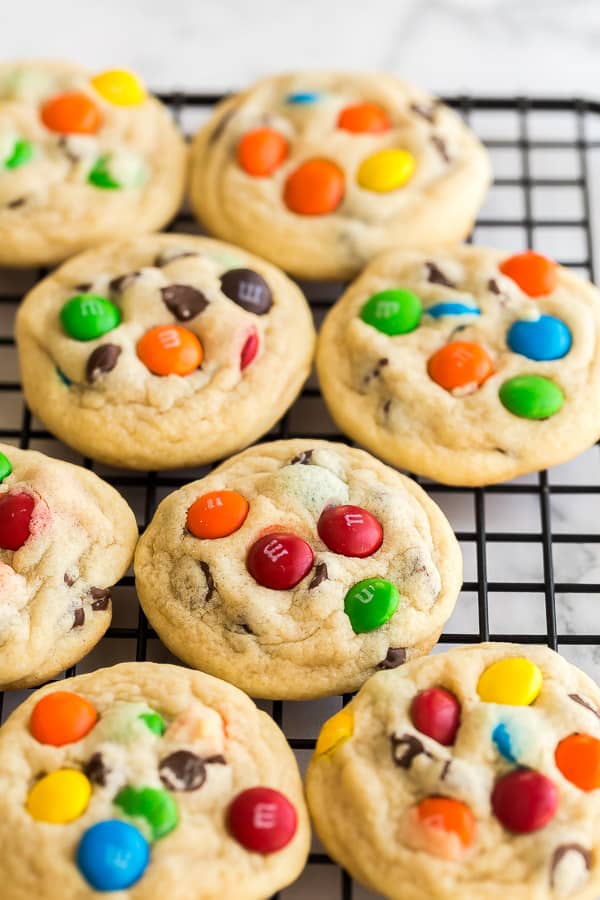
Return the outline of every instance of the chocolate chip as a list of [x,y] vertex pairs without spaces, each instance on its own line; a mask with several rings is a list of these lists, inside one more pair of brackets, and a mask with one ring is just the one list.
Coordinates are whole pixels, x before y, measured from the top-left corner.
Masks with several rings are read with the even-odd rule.
[[311,459],[314,452],[313,448],[305,451],[302,451],[292,458],[290,464],[292,465],[297,464],[308,465]]
[[314,575],[309,585],[309,590],[315,588],[319,585],[324,581],[328,579],[328,573],[327,566],[325,562],[319,562],[316,566]]
[[456,288],[456,284],[449,279],[433,261],[426,261],[425,265],[427,269],[427,278],[429,282],[439,284],[451,288]]
[[76,579],[69,574],[70,573],[65,573],[64,576],[64,583],[69,587],[73,585]]
[[501,290],[498,283],[495,279],[491,278],[488,282],[487,287],[490,292],[497,295],[501,294]]
[[204,761],[205,765],[213,764],[217,764],[226,765],[226,760],[224,756],[220,754],[214,755],[205,759]]
[[552,856],[550,867],[550,878],[551,886],[555,887],[555,880],[556,870],[563,858],[569,853],[574,852],[579,854],[582,858],[587,871],[591,870],[592,858],[591,852],[578,843],[570,843],[561,845],[556,848]]
[[229,109],[222,116],[208,139],[208,144],[211,144],[217,141],[221,136],[237,111],[234,109]]
[[598,718],[600,719],[600,711],[596,708],[588,701],[579,695],[575,693],[568,695],[570,699],[582,706],[588,710]]
[[161,782],[169,789],[175,791],[190,791],[199,789],[206,780],[206,771],[205,764],[202,758],[191,752],[184,750],[179,750],[162,759],[159,765],[159,774]]
[[257,315],[267,314],[272,305],[272,296],[270,288],[262,276],[250,269],[238,268],[225,272],[221,277],[221,287],[224,294],[244,309]]
[[96,751],[83,766],[83,771],[87,778],[94,784],[101,786],[105,786],[107,782],[107,777],[111,770],[107,766],[101,753]]
[[451,767],[451,760],[447,760],[444,764],[440,776],[440,780],[443,781],[445,780]]
[[432,754],[426,751],[422,741],[413,735],[405,734],[399,737],[394,734],[391,737],[392,758],[395,765],[401,768],[409,769],[414,759],[419,755],[423,754],[432,759],[434,758]]
[[437,104],[439,103],[433,102],[429,105],[414,103],[410,105],[410,110],[417,115],[418,115],[432,123],[434,122]]
[[496,451],[494,452],[498,452],[504,455],[508,455],[509,452],[506,450],[502,448],[497,447],[493,449]]
[[196,256],[199,255],[195,252],[173,247],[174,248],[168,248],[160,252],[155,258],[153,264],[156,267],[160,268],[180,258]]
[[24,206],[27,201],[27,197],[19,197],[12,200],[7,203],[7,208],[11,209],[15,209]]
[[445,162],[450,163],[451,159],[448,151],[446,142],[442,138],[437,135],[432,135],[431,140],[433,144]]
[[111,594],[109,589],[104,589],[92,587],[89,592],[94,602],[92,602],[91,607],[94,611],[102,611],[107,609],[111,600]]
[[407,658],[406,648],[392,648],[390,647],[387,652],[386,658],[377,665],[377,669],[384,670],[393,669],[405,663]]
[[74,613],[72,629],[84,626],[85,618],[85,613],[84,608],[80,607],[76,609],[75,608]]
[[207,589],[206,594],[204,600],[207,601],[211,600],[215,589],[215,584],[208,564],[204,561],[200,561],[199,564],[202,571],[205,577],[206,581]]
[[390,360],[386,357],[384,357],[379,359],[377,365],[380,367],[384,367],[388,365]]
[[180,321],[188,321],[192,319],[202,312],[209,304],[208,300],[202,292],[188,285],[173,284],[161,289],[162,298],[169,311]]
[[109,283],[108,287],[112,295],[118,295],[124,292],[141,274],[138,270],[133,272],[127,273],[113,278]]
[[115,368],[122,351],[120,346],[110,343],[99,346],[93,351],[88,360],[86,366],[86,380],[90,383],[94,383],[102,375],[111,371]]
[[82,293],[88,293],[92,287],[92,282],[86,282],[75,285],[75,291]]
[[388,399],[384,402],[383,407],[383,411],[386,416],[388,415],[391,407],[391,399]]

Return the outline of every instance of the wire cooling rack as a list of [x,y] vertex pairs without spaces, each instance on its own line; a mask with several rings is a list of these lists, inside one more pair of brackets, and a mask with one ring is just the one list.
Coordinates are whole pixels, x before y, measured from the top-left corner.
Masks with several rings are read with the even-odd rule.
[[[507,640],[553,646],[600,681],[600,518],[597,511],[600,492],[600,459],[597,446],[569,464],[485,489],[460,489],[418,480],[446,512],[460,540],[465,560],[465,583],[454,614],[441,640],[442,645],[474,643],[484,640]],[[515,251],[528,246],[547,253],[585,277],[594,278],[592,211],[600,208],[600,194],[595,202],[596,170],[600,180],[600,103],[561,99],[451,97],[447,101],[460,111],[484,140],[492,156],[496,179],[473,235],[475,241]],[[158,502],[169,492],[205,473],[207,469],[137,474],[96,465],[55,440],[26,410],[20,388],[13,335],[13,319],[20,298],[44,272],[0,272],[0,440],[76,462],[93,469],[122,492],[136,512],[141,530],[147,525]],[[127,660],[174,660],[150,628],[137,603],[131,572],[113,592],[113,623],[99,646],[68,675]],[[333,864],[315,841],[307,869],[296,883],[276,896],[284,900],[366,900],[374,897]],[[345,698],[335,697],[317,701],[260,703],[283,728],[304,770],[321,723],[338,709]],[[342,440],[325,409],[313,375],[294,406],[267,438],[315,437]],[[162,96],[185,132],[191,135],[221,97],[207,94],[173,93]],[[318,323],[342,290],[342,284],[303,284]],[[27,695],[27,691],[0,694],[0,712],[3,718]],[[192,217],[184,209],[169,230],[189,232],[197,230]]]

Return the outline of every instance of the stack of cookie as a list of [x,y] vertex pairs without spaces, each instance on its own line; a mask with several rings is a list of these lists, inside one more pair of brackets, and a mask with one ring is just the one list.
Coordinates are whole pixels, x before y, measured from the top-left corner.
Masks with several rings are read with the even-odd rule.
[[[428,657],[453,610],[463,581],[458,540],[442,512],[417,483],[384,463],[450,484],[485,485],[564,461],[593,443],[600,433],[600,293],[533,250],[511,254],[464,244],[491,179],[486,151],[456,113],[425,93],[388,76],[310,72],[268,79],[222,103],[193,140],[190,198],[199,220],[218,238],[150,233],[166,225],[182,201],[188,164],[185,143],[165,111],[132,73],[116,70],[93,76],[74,66],[25,63],[0,67],[0,265],[60,265],[28,294],[18,312],[16,332],[24,391],[30,408],[56,436],[92,460],[143,471],[222,464],[165,498],[139,541],[134,515],[116,490],[83,468],[3,444],[0,452],[0,688],[38,686],[80,660],[101,639],[111,620],[111,589],[133,561],[141,606],[165,645],[194,670],[132,662],[45,687],[15,712],[0,731],[0,869],[5,899],[85,900],[105,891],[125,900],[261,900],[296,879],[307,861],[310,832],[299,772],[281,731],[248,697],[301,700],[360,691],[322,730],[306,779],[309,808],[327,850],[365,884],[397,900],[592,898],[600,885],[600,691],[583,675],[551,652],[490,644]],[[376,455],[340,442],[309,439],[259,443],[296,399],[312,367],[316,334],[302,289],[281,270],[302,279],[355,279],[327,316],[317,344],[317,371],[325,400],[342,430]]]

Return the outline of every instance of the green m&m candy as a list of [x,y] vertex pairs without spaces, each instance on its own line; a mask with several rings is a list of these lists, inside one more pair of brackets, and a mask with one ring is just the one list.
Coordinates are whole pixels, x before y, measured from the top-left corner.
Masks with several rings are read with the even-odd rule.
[[400,289],[391,289],[382,291],[371,296],[361,309],[360,317],[367,324],[388,335],[392,336],[411,332],[419,325],[422,313],[422,304],[420,298],[410,290]]
[[179,818],[176,803],[170,794],[164,790],[150,787],[139,787],[127,786],[118,793],[114,800],[115,805],[121,809],[129,817],[135,819],[142,819],[147,824],[152,841],[160,839],[169,833],[177,826]]
[[99,157],[88,174],[88,182],[97,188],[113,190],[118,189],[139,187],[144,183],[147,173],[143,158],[129,150],[121,149]]
[[11,474],[12,470],[12,466],[9,459],[4,453],[0,452],[0,483],[7,477]]
[[389,620],[397,609],[400,599],[399,593],[395,585],[381,577],[372,577],[364,580],[356,584],[347,592],[344,603],[344,609],[350,620],[351,625],[355,633],[363,633],[372,631],[379,627]]
[[23,139],[18,139],[14,145],[12,153],[4,162],[5,169],[13,169],[17,168],[30,160],[34,156],[33,146],[31,143]]
[[564,395],[560,387],[550,380],[544,377],[536,375],[521,375],[509,379],[500,387],[499,396],[502,403],[508,411],[517,416],[529,419],[545,419],[557,413],[562,407],[564,400]]
[[140,714],[138,718],[143,722],[150,731],[159,736],[164,734],[166,727],[163,718],[157,712],[151,711],[153,712],[144,713]]
[[82,341],[94,340],[112,330],[120,324],[121,316],[118,308],[106,298],[96,295],[83,293],[74,296],[61,308],[60,319],[65,332],[72,338]]

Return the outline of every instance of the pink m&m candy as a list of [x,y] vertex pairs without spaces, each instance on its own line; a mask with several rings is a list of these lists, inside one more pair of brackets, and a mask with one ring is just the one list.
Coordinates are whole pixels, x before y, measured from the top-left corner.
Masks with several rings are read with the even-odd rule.
[[322,513],[318,522],[318,531],[319,535],[328,548],[334,552],[350,557],[358,557],[362,558],[372,555],[381,545],[383,538],[383,531],[379,522],[366,510],[360,507],[351,505],[329,506]]
[[282,849],[291,841],[297,831],[297,814],[295,808],[281,792],[267,787],[255,787],[246,790],[236,796],[228,809],[228,827],[233,837],[248,850],[266,855]]
[[497,781],[492,793],[492,807],[495,815],[503,826],[510,831],[518,833],[530,833],[543,827],[551,821],[558,809],[558,792],[553,782],[540,773],[524,769],[511,772]]
[[419,731],[444,745],[448,746],[453,744],[460,724],[460,705],[456,697],[448,691],[442,688],[432,688],[423,691],[416,695],[412,702],[410,711],[412,723]]
[[252,577],[262,586],[277,590],[283,590],[295,587],[309,572],[313,563],[313,552],[309,544],[298,536],[283,532],[272,532],[258,539],[249,550],[247,558],[247,568]]
[[32,496],[22,491],[8,494],[0,499],[0,549],[16,551],[26,542],[30,534],[30,522],[35,503]]

